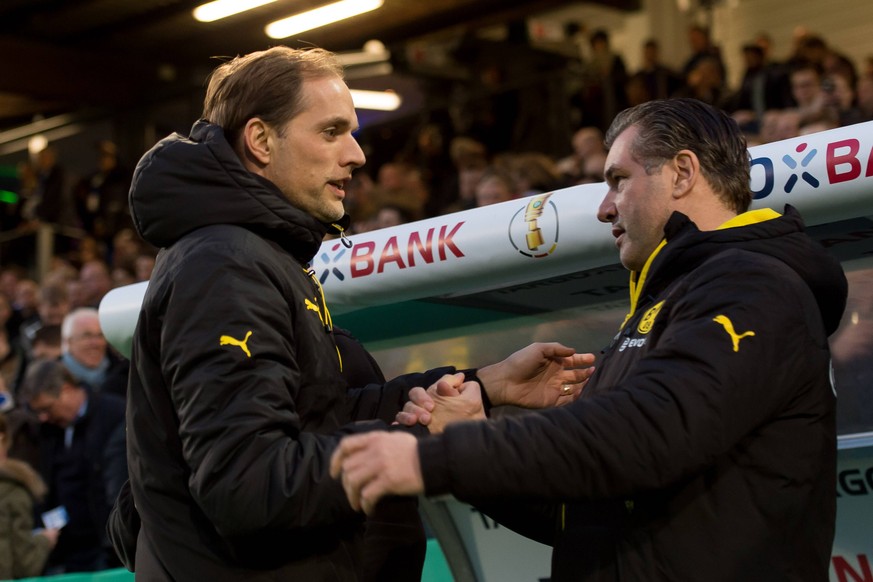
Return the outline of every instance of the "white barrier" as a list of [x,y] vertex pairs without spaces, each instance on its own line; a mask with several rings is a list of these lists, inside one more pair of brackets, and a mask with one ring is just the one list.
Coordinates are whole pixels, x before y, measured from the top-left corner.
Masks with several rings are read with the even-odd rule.
[[[354,246],[349,250],[338,239],[324,242],[311,265],[324,286],[331,310],[336,315],[370,307],[429,297],[456,296],[588,270],[617,263],[617,254],[609,226],[597,221],[596,210],[607,188],[603,183],[577,186],[534,197],[494,205],[352,236]],[[751,148],[751,187],[756,197],[753,207],[770,207],[780,212],[787,203],[799,208],[809,226],[873,215],[873,121]],[[100,304],[101,320],[107,340],[126,355],[145,288],[144,283],[111,291]]]

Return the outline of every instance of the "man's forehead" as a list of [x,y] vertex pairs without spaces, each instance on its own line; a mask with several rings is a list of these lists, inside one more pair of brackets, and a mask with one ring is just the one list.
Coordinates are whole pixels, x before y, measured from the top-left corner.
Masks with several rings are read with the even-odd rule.
[[638,125],[630,125],[613,138],[612,143],[607,153],[607,157],[614,156],[623,156],[632,154],[632,148],[640,131]]
[[327,119],[338,116],[344,117],[347,122],[355,124],[357,120],[350,91],[344,80],[337,76],[329,75],[309,78],[304,80],[301,86],[301,107],[300,114],[321,115]]
[[52,405],[57,398],[56,396],[45,393],[41,393],[30,399],[30,403],[31,407],[36,408],[43,408]]
[[80,330],[90,330],[99,329],[99,319],[95,316],[81,316],[75,320],[72,328],[77,331]]

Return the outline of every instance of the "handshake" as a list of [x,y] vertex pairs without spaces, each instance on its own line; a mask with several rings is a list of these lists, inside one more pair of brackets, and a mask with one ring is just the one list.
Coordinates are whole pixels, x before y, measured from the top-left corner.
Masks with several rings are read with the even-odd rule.
[[[417,387],[410,390],[408,401],[397,415],[395,424],[410,426],[421,424],[427,426],[432,435],[440,435],[448,425],[461,421],[486,421],[482,392],[483,388],[493,406],[510,405],[532,409],[539,409],[570,404],[578,398],[592,373],[595,358],[593,354],[576,354],[574,349],[555,343],[534,343],[514,353],[501,362],[479,369],[477,375],[481,383],[473,381],[464,382],[464,373],[447,375],[426,389]],[[370,514],[380,499],[388,495],[416,495],[426,492],[419,458],[417,439],[412,434],[400,431],[374,431],[342,438],[331,459],[330,473],[335,478],[340,479],[352,507]]]

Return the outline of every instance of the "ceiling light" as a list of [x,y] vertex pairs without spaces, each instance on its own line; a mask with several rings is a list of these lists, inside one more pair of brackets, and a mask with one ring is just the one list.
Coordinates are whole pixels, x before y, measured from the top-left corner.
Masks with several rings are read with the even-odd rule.
[[36,134],[29,139],[27,143],[27,147],[28,151],[31,156],[35,156],[48,147],[48,140],[45,135],[41,134]]
[[373,91],[352,89],[351,92],[353,101],[355,108],[360,109],[387,111],[393,111],[399,108],[402,102],[401,97],[396,93],[392,91]]
[[377,40],[369,40],[364,46],[362,51],[335,53],[338,61],[345,67],[364,65],[386,62],[390,60],[390,53],[383,43]]
[[337,2],[270,23],[265,29],[267,35],[272,38],[277,39],[285,38],[301,32],[317,28],[379,8],[385,0],[342,0]]
[[215,0],[215,1],[204,4],[194,9],[193,14],[195,19],[202,22],[210,22],[224,18],[268,4],[277,0]]

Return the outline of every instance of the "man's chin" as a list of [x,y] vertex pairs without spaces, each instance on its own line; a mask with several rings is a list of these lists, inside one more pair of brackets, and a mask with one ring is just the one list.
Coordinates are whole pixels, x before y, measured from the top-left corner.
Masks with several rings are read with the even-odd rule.
[[341,205],[338,207],[332,207],[325,212],[325,214],[328,218],[323,222],[329,223],[333,223],[338,221],[344,217],[345,213],[344,207]]

